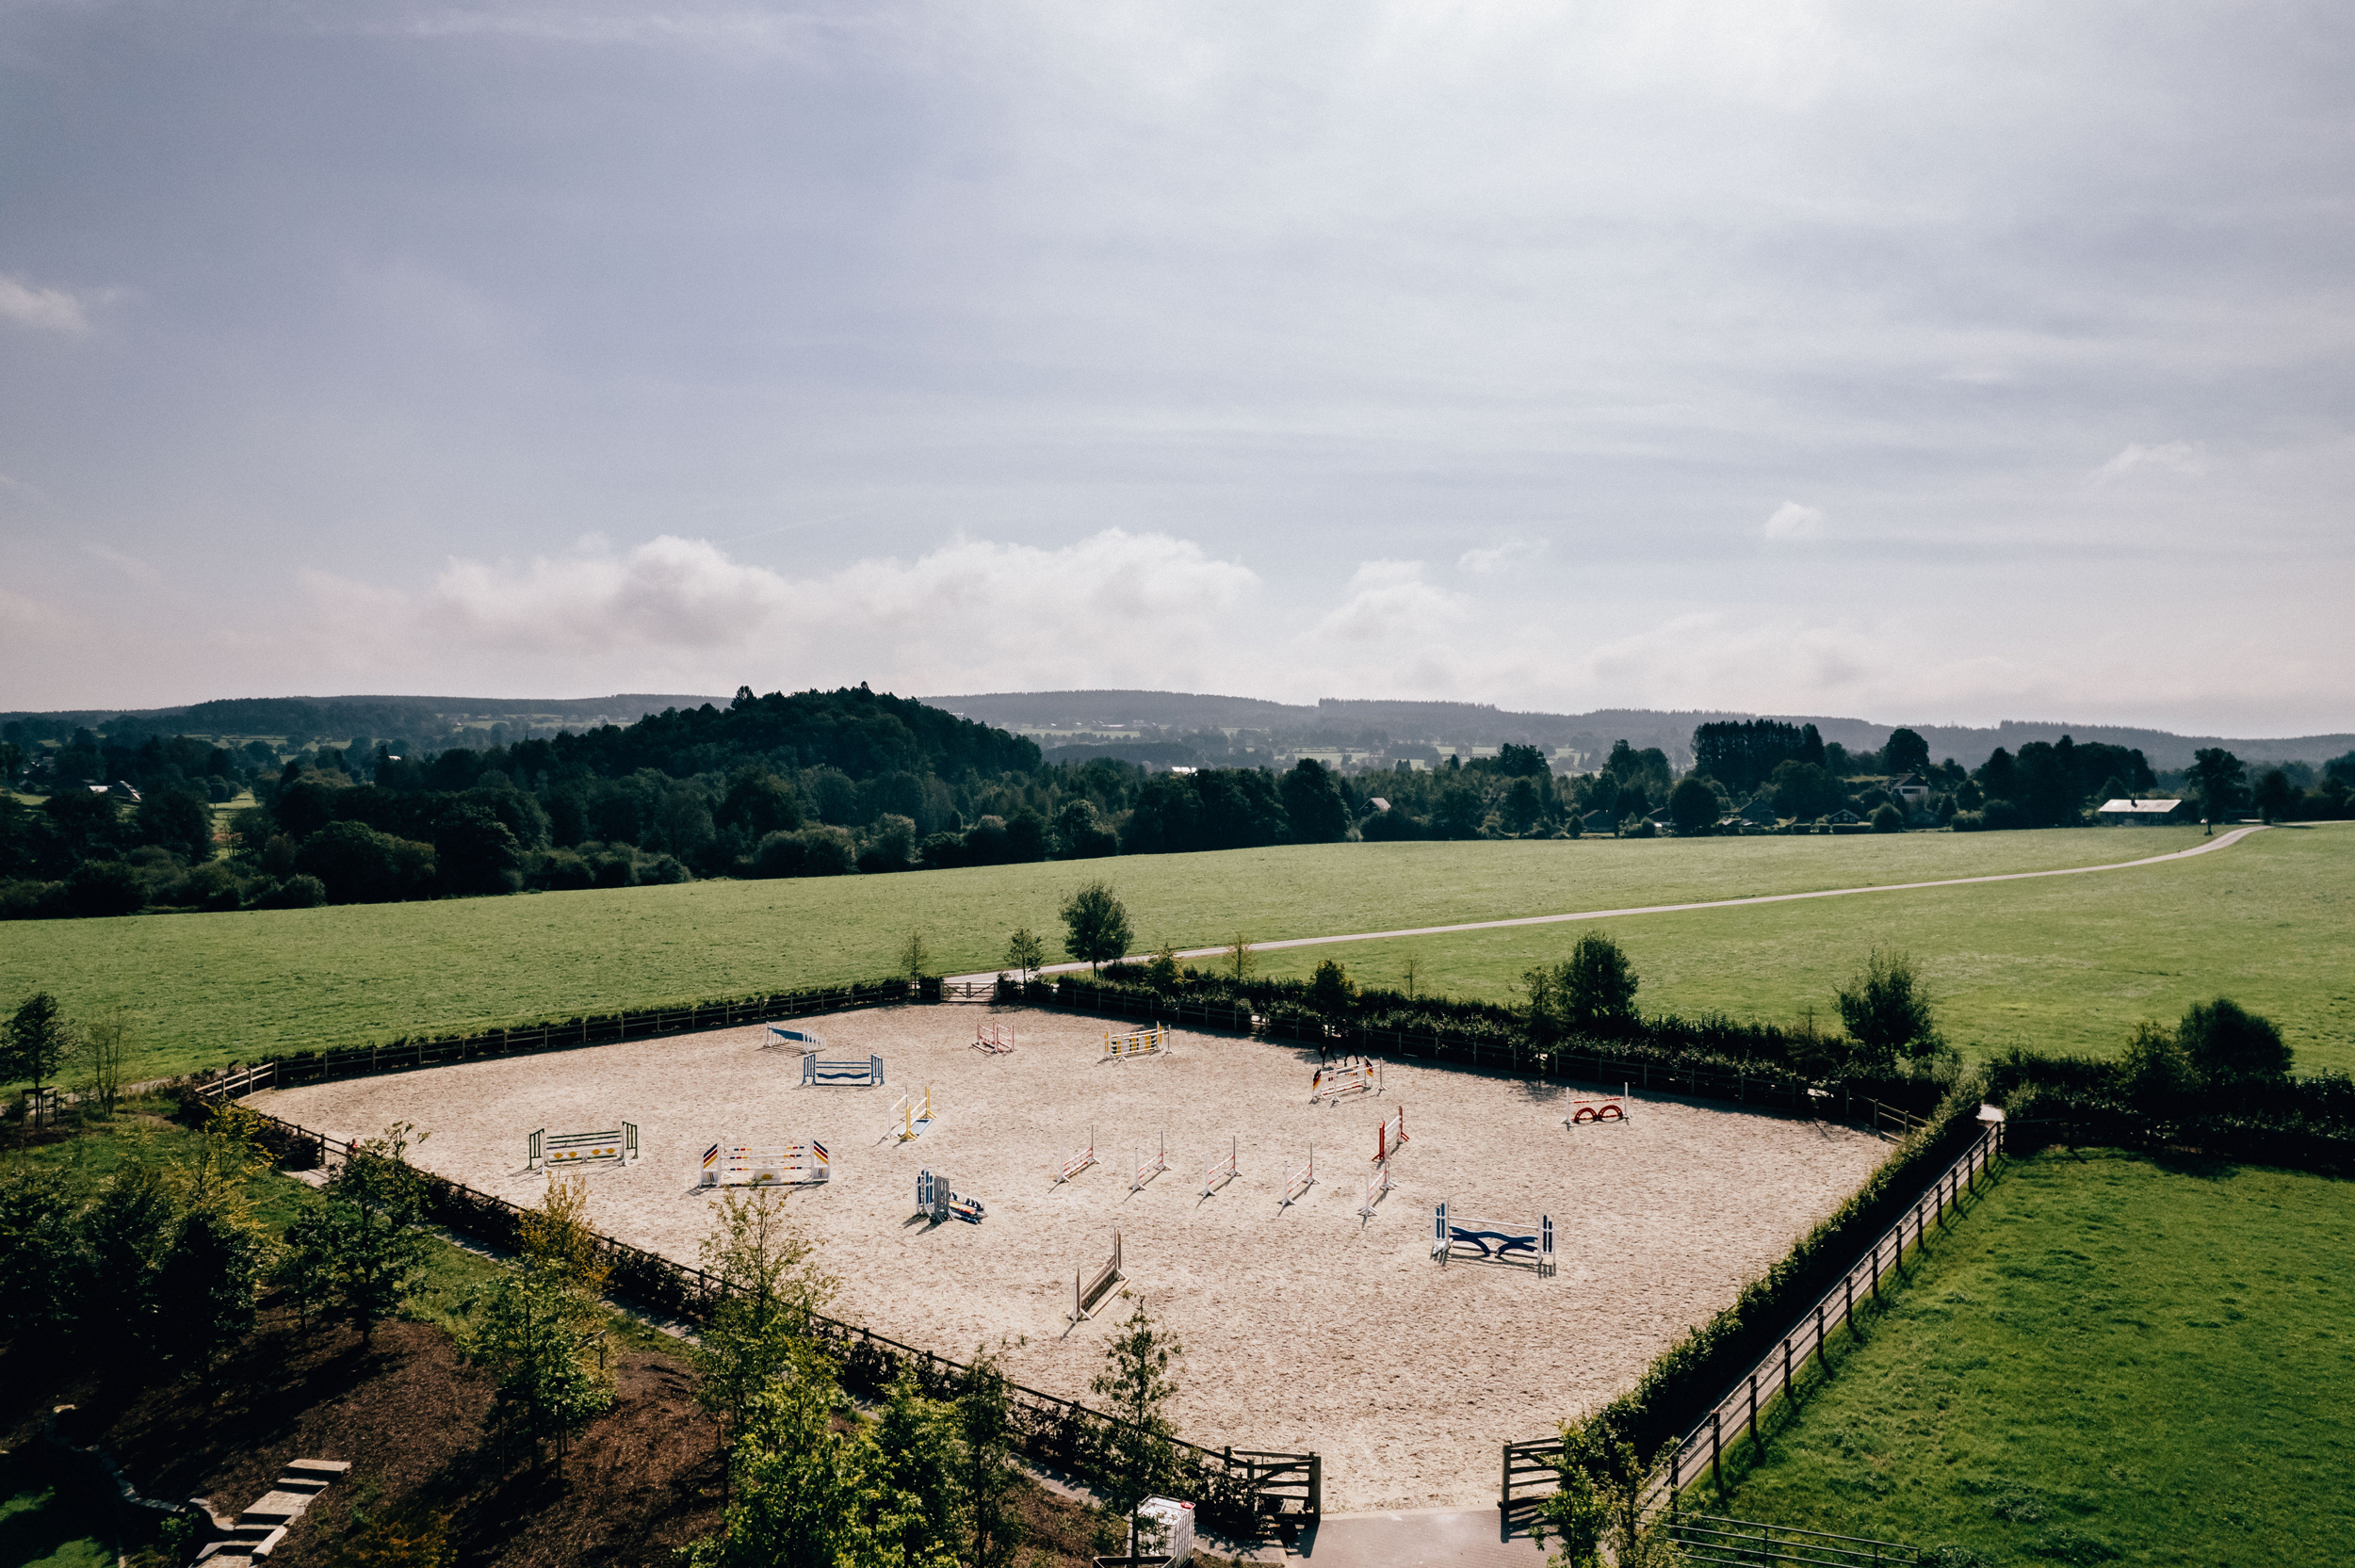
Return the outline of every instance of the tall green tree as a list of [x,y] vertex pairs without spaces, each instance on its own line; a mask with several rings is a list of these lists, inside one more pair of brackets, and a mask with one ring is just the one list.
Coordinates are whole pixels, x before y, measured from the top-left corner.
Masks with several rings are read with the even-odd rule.
[[1081,886],[1066,897],[1059,911],[1066,929],[1065,951],[1074,961],[1088,962],[1093,970],[1126,954],[1134,937],[1126,909],[1108,883],[1096,880]]
[[871,1430],[872,1442],[864,1468],[862,1492],[876,1557],[886,1562],[957,1568],[959,1544],[966,1539],[968,1513],[958,1409],[953,1405],[923,1396],[911,1363],[903,1361]]
[[812,1317],[833,1298],[837,1283],[815,1264],[813,1245],[790,1225],[781,1193],[761,1190],[725,1196],[699,1247],[703,1269],[717,1281],[719,1293],[692,1354],[700,1375],[696,1398],[717,1419],[722,1446],[741,1435],[757,1393],[794,1366],[795,1348],[808,1335]]
[[1908,728],[1901,727],[1892,731],[1882,750],[1882,767],[1885,773],[1893,777],[1910,773],[1920,774],[1929,768],[1930,754],[1927,743],[1919,734]]
[[2220,748],[2204,748],[2195,751],[2193,767],[2187,770],[2187,780],[2201,804],[2203,817],[2211,826],[2240,806],[2246,766],[2230,752]]
[[1025,926],[1016,928],[1010,938],[1003,961],[1007,966],[1015,970],[1026,981],[1043,965],[1046,957],[1043,944],[1034,931]]
[[1291,841],[1298,843],[1334,843],[1345,837],[1351,824],[1351,814],[1335,775],[1319,759],[1304,757],[1281,779],[1279,789],[1289,821]]
[[964,1489],[970,1521],[970,1568],[1010,1568],[1029,1534],[1015,1501],[1019,1482],[1014,1465],[1014,1431],[1010,1385],[998,1356],[979,1349],[966,1370],[958,1400],[964,1463]]
[[75,1034],[55,995],[45,991],[35,991],[21,1002],[9,1018],[0,1047],[9,1079],[30,1082],[37,1095],[74,1049]]
[[1184,1354],[1180,1342],[1150,1317],[1141,1298],[1107,1348],[1105,1369],[1090,1382],[1107,1414],[1115,1418],[1106,1435],[1101,1492],[1109,1508],[1129,1515],[1129,1557],[1136,1557],[1141,1506],[1146,1498],[1173,1491],[1178,1479],[1175,1429],[1165,1411],[1178,1390],[1172,1369]]
[[685,1555],[690,1568],[848,1568],[857,1560],[864,1434],[837,1430],[834,1417],[841,1398],[831,1365],[811,1341],[793,1340],[785,1363],[751,1395],[729,1461],[730,1496],[719,1532],[693,1543]]
[[286,1228],[287,1255],[281,1269],[293,1277],[298,1296],[319,1303],[327,1315],[353,1323],[370,1344],[376,1325],[398,1312],[422,1282],[431,1244],[424,1230],[427,1178],[405,1159],[408,1149],[422,1140],[411,1123],[396,1123],[378,1138],[356,1141],[349,1157],[323,1188],[323,1202],[307,1209]]
[[1601,931],[1588,931],[1581,936],[1557,974],[1566,1024],[1580,1033],[1606,1034],[1623,1031],[1637,1023],[1635,1001],[1640,981],[1624,949],[1613,939]]
[[1936,1028],[1931,996],[1909,955],[1898,949],[1872,948],[1864,967],[1836,992],[1839,1012],[1861,1059],[1883,1064],[1894,1061],[1901,1055],[1919,1059],[1934,1055],[1944,1043]]
[[601,1305],[573,1272],[552,1259],[527,1254],[517,1265],[503,1269],[469,1306],[470,1324],[460,1339],[464,1362],[488,1373],[494,1389],[493,1424],[503,1449],[519,1438],[535,1463],[552,1438],[556,1445],[560,1471],[572,1431],[613,1401],[613,1382],[603,1357],[604,1316]]
[[73,1318],[73,1270],[79,1237],[76,1222],[85,1201],[66,1172],[19,1160],[0,1162],[0,1337],[33,1354],[44,1354]]
[[1689,775],[1670,789],[1666,807],[1680,835],[1697,835],[1706,832],[1720,816],[1721,804],[1716,794],[1697,776]]

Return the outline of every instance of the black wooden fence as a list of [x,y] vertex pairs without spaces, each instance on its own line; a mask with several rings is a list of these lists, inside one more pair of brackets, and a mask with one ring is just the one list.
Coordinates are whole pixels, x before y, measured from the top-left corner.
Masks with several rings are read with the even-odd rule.
[[[1209,1528],[1240,1537],[1250,1536],[1269,1523],[1315,1519],[1322,1511],[1322,1460],[1319,1454],[1209,1447],[1176,1441],[1181,1488],[1194,1498],[1197,1514]],[[1106,1473],[1110,1441],[1125,1422],[1070,1400],[1011,1382],[1009,1388],[1015,1445],[1029,1460],[1085,1481]],[[865,1398],[878,1398],[907,1366],[928,1398],[954,1398],[967,1370],[966,1365],[819,1314],[816,1335],[836,1363],[844,1387]],[[609,1287],[614,1295],[659,1315],[695,1324],[706,1321],[724,1286],[709,1273],[600,1234],[594,1243],[610,1270]],[[424,1172],[429,1216],[440,1225],[504,1250],[516,1249],[523,1209],[509,1201]],[[285,1162],[300,1169],[352,1157],[350,1144],[245,1107],[260,1122],[262,1142]],[[202,1085],[198,1098],[216,1104],[267,1084],[264,1068]]]
[[1632,1088],[1856,1123],[1897,1140],[1925,1124],[1925,1118],[1876,1099],[1809,1089],[1787,1074],[1755,1075],[1696,1065],[1679,1065],[1566,1048],[1541,1052],[1522,1041],[1501,1041],[1442,1030],[1395,1030],[1324,1023],[1295,1016],[1259,1014],[1241,1004],[1167,996],[1064,977],[1052,981],[1002,979],[998,990],[1000,1001],[1124,1017],[1154,1018],[1178,1026],[1320,1044],[1332,1051],[1505,1071],[1527,1076],[1592,1084],[1625,1083]]

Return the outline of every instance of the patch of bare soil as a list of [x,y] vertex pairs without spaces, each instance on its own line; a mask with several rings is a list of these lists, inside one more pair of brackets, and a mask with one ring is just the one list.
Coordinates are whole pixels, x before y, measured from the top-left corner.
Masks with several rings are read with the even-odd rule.
[[[268,1489],[289,1459],[346,1459],[353,1467],[296,1526],[273,1560],[300,1568],[349,1527],[353,1508],[422,1502],[448,1517],[464,1568],[570,1568],[592,1561],[619,1568],[673,1564],[675,1549],[719,1527],[723,1473],[710,1418],[693,1401],[691,1374],[682,1359],[633,1352],[617,1361],[617,1404],[576,1437],[561,1463],[527,1464],[520,1453],[503,1458],[486,1430],[490,1389],[459,1363],[452,1338],[437,1326],[398,1322],[380,1326],[371,1346],[348,1330],[273,1325],[254,1334],[204,1389],[182,1381],[143,1383],[135,1368],[0,1352],[9,1447],[37,1438],[42,1415],[57,1403],[74,1403],[59,1432],[74,1444],[103,1443],[141,1495],[161,1499],[209,1497],[219,1512],[234,1515]],[[1031,1486],[1023,1508],[1047,1562],[1083,1564],[1095,1544],[1096,1525],[1085,1508]]]

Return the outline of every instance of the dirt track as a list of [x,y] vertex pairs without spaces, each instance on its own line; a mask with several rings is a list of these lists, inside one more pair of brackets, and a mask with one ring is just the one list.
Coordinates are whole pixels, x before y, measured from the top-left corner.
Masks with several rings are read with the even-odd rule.
[[[527,1133],[640,1125],[642,1159],[592,1175],[593,1220],[616,1237],[690,1262],[714,1200],[694,1186],[702,1151],[713,1141],[826,1143],[835,1177],[789,1201],[844,1285],[836,1313],[906,1342],[958,1357],[1003,1339],[1017,1381],[1083,1399],[1121,1305],[1073,1330],[1066,1321],[1075,1270],[1100,1264],[1118,1227],[1131,1285],[1186,1346],[1176,1419],[1194,1442],[1323,1452],[1328,1510],[1478,1505],[1494,1499],[1499,1444],[1546,1434],[1558,1420],[1619,1391],[1682,1329],[1715,1310],[1860,1184],[1886,1149],[1855,1130],[1638,1097],[1625,1124],[1566,1128],[1573,1090],[1456,1069],[1389,1065],[1382,1103],[1308,1104],[1312,1050],[1179,1031],[1167,1058],[1099,1063],[1102,1022],[1064,1015],[932,1006],[813,1019],[829,1059],[885,1057],[884,1089],[802,1088],[799,1051],[761,1048],[762,1029],[739,1029],[275,1091],[254,1102],[274,1114],[342,1138],[410,1118],[432,1134],[418,1155],[430,1169],[520,1203],[535,1202],[544,1181],[523,1168]],[[1560,1272],[1542,1281],[1525,1268],[1431,1262],[1432,1204],[1445,1197],[1454,1215],[1555,1220]],[[1409,1139],[1373,1220],[1358,1219],[1377,1121],[1403,1104]],[[927,1166],[988,1205],[983,1224],[914,1220],[916,1172]],[[893,1099],[930,1084],[937,1117],[931,1133],[904,1146],[883,1136]],[[1166,1132],[1169,1170],[1130,1193],[1131,1156]],[[1013,1025],[1019,1049],[992,1059],[966,1044],[978,1021]],[[1063,1187],[1052,1175],[1094,1123],[1099,1164]],[[1284,1210],[1276,1198],[1314,1140],[1319,1184]],[[1205,1200],[1201,1177],[1237,1139],[1241,1177]]]

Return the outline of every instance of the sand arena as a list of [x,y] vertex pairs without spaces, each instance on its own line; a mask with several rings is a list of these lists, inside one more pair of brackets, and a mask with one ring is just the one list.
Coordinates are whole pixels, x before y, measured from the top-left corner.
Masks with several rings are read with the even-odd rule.
[[[823,1016],[799,1025],[826,1040],[825,1059],[884,1057],[884,1088],[804,1087],[799,1048],[769,1048],[759,1026],[325,1084],[258,1095],[256,1108],[343,1139],[407,1119],[430,1134],[415,1157],[434,1172],[528,1205],[545,1181],[525,1166],[527,1134],[639,1125],[642,1156],[633,1167],[592,1169],[592,1219],[617,1238],[691,1263],[718,1198],[696,1185],[703,1151],[713,1142],[826,1144],[833,1179],[791,1193],[788,1207],[842,1285],[835,1314],[945,1356],[1001,1346],[1016,1381],[1083,1401],[1125,1301],[1075,1327],[1068,1319],[1075,1271],[1097,1268],[1119,1229],[1129,1287],[1184,1343],[1175,1419],[1194,1443],[1322,1452],[1328,1511],[1492,1503],[1501,1443],[1547,1435],[1557,1422],[1623,1390],[1678,1334],[1720,1307],[1860,1184],[1887,1148],[1855,1129],[1636,1095],[1625,1123],[1567,1128],[1571,1102],[1593,1092],[1452,1067],[1385,1064],[1384,1094],[1310,1104],[1316,1053],[1293,1045],[1174,1030],[1167,1055],[1101,1062],[1103,1020],[1012,1009],[903,1007]],[[1434,1204],[1444,1198],[1452,1214],[1555,1222],[1558,1271],[1430,1261]],[[927,1166],[987,1206],[983,1224],[915,1219],[916,1173]],[[1360,1219],[1377,1123],[1402,1106],[1409,1138],[1373,1218]],[[925,1137],[901,1144],[885,1131],[892,1102],[930,1086],[935,1118]],[[1067,1184],[1053,1177],[1092,1126],[1098,1163]],[[1318,1185],[1287,1208],[1277,1199],[1314,1143]],[[1014,1029],[1014,1054],[986,1056],[968,1043],[989,1022]],[[1131,1192],[1132,1162],[1166,1140],[1168,1170]],[[1240,1175],[1205,1199],[1202,1179],[1232,1141]]]

